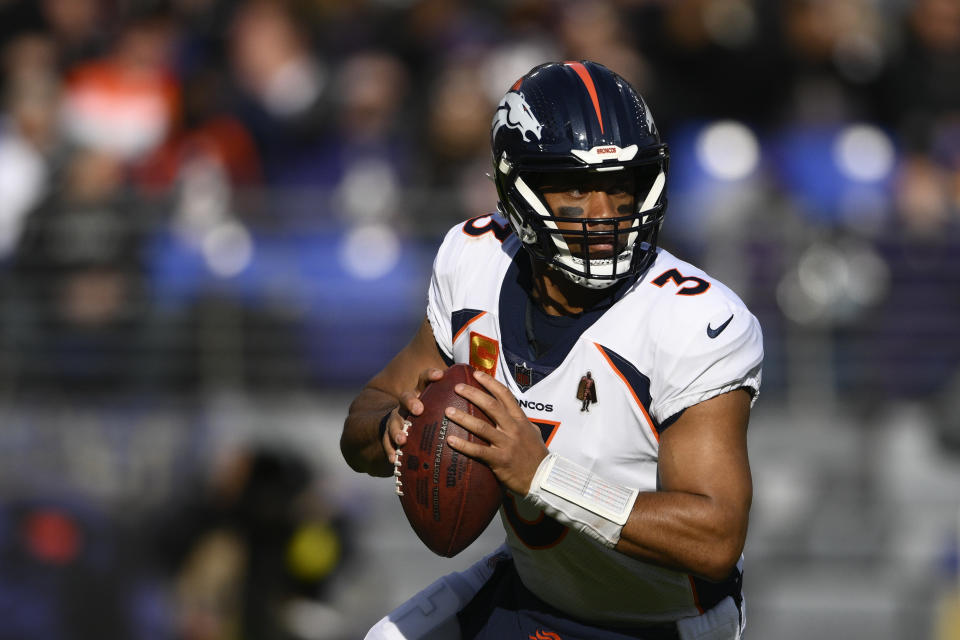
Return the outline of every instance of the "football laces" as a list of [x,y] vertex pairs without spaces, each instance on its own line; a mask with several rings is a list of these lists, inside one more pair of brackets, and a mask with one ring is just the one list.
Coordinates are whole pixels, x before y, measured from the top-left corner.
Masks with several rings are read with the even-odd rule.
[[[402,463],[401,459],[403,454],[402,449],[403,448],[397,447],[394,463],[395,490],[395,494],[402,497],[404,494],[402,488],[403,486],[401,478],[402,474],[401,467]],[[412,424],[409,420],[404,420],[403,425],[403,434],[408,436],[408,431]]]

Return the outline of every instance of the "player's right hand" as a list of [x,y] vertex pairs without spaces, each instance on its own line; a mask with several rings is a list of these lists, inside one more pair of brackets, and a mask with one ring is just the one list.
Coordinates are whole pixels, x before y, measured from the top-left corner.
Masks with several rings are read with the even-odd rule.
[[443,370],[436,368],[426,368],[419,373],[415,390],[402,392],[399,399],[400,404],[390,415],[383,438],[383,447],[388,460],[392,463],[396,463],[396,449],[405,445],[407,440],[406,428],[409,424],[408,420],[409,416],[418,416],[423,412],[424,406],[419,397],[428,384],[440,380],[443,376]]

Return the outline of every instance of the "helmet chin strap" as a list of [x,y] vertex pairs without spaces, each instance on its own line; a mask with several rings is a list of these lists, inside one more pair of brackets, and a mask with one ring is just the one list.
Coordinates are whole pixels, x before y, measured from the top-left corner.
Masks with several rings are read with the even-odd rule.
[[602,290],[610,287],[618,282],[618,280],[600,280],[578,275],[562,269],[557,269],[566,277],[571,281],[578,285],[589,289],[598,290]]
[[[593,292],[599,292],[607,289],[621,282],[620,280],[599,280],[589,278],[572,273],[555,264],[539,260],[531,255],[530,257],[534,267],[536,286],[540,291],[540,295],[547,295],[545,290],[547,286],[545,281],[549,280],[555,289],[559,291],[565,300],[569,302],[574,302],[576,296],[586,290]],[[546,296],[555,303],[561,302],[550,296]],[[538,271],[537,265],[542,266],[542,271]],[[552,276],[557,273],[560,277]],[[578,304],[573,305],[579,309]],[[541,276],[537,279],[538,272]]]
[[604,282],[604,287],[589,287],[575,281],[563,270],[536,258],[528,253],[532,270],[532,287],[530,293],[532,299],[549,314],[579,314],[589,308],[596,308],[597,304],[605,304],[607,300],[611,301],[611,286],[621,281]]

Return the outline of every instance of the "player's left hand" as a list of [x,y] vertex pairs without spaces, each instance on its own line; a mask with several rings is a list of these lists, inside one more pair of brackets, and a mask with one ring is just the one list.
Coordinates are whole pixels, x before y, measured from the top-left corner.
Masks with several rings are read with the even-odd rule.
[[450,446],[461,453],[486,463],[504,486],[519,496],[527,495],[538,465],[549,454],[539,428],[530,422],[507,387],[486,373],[475,371],[473,376],[489,393],[465,384],[456,384],[455,391],[478,407],[488,416],[495,426],[452,407],[446,409],[446,416],[467,430],[490,444],[473,443],[450,435],[447,440]]

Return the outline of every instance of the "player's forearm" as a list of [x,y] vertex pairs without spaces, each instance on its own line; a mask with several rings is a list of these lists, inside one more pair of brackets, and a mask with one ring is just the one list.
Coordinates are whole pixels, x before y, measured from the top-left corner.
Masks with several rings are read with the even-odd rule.
[[711,497],[675,491],[639,493],[615,549],[625,554],[647,562],[690,573],[715,581],[727,578],[741,555],[746,535],[748,506],[725,505]]
[[383,477],[392,475],[394,471],[393,465],[386,455],[380,431],[380,425],[383,418],[388,412],[398,406],[398,400],[388,393],[368,387],[361,391],[351,405],[348,415],[345,420],[340,442],[341,451],[348,465],[356,471]]
[[740,555],[744,542],[750,498],[749,484],[740,485],[734,477],[716,482],[726,490],[711,496],[687,491],[640,492],[635,488],[609,481],[593,471],[555,453],[550,453],[539,465],[532,478],[526,500],[560,522],[608,547],[644,561],[691,573],[713,580],[721,580],[728,576]]

